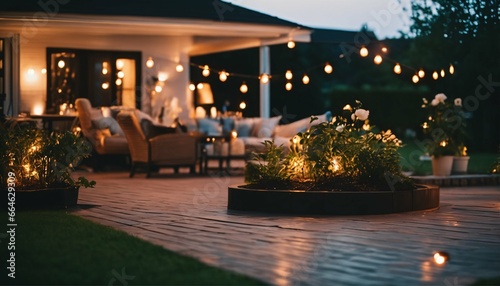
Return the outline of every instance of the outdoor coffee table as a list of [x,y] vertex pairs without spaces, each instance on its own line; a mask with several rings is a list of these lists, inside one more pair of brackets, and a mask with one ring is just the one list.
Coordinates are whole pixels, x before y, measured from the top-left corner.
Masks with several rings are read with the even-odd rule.
[[[219,174],[223,175],[225,173],[229,175],[231,168],[230,166],[231,160],[241,160],[246,158],[244,154],[237,155],[232,153],[231,146],[231,140],[234,138],[230,135],[207,135],[201,137],[200,142],[201,148],[200,171],[201,174],[207,174],[208,168],[208,160],[215,160],[219,162],[218,168]],[[228,143],[227,154],[223,154],[222,150],[224,143]],[[207,149],[208,145],[213,145],[213,154],[208,154]],[[226,163],[225,170],[224,169],[224,162]]]

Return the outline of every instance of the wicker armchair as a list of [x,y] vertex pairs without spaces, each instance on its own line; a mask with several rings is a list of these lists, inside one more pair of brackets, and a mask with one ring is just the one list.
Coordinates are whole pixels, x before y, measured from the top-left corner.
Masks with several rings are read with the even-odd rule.
[[152,171],[160,167],[168,166],[169,167],[174,167],[175,172],[178,172],[178,168],[182,166],[186,166],[190,167],[190,172],[195,174],[195,169],[198,158],[198,138],[192,134],[184,133],[163,134],[148,139],[142,129],[138,118],[135,112],[127,111],[123,111],[118,114],[117,119],[128,141],[132,164],[131,165],[130,177],[134,176],[137,165],[145,165],[147,169],[147,177],[149,178]]

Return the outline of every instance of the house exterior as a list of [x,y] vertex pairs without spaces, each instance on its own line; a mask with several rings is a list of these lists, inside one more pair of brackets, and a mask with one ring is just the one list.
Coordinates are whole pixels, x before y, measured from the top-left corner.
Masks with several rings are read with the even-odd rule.
[[[138,1],[130,0],[18,0],[0,2],[0,35],[2,53],[0,93],[6,94],[4,106],[7,116],[17,116],[21,111],[36,114],[47,112],[57,112],[58,105],[65,100],[71,102],[76,97],[90,97],[100,101],[100,94],[93,94],[96,89],[112,91],[109,102],[137,106],[146,112],[157,115],[162,108],[176,108],[181,119],[194,116],[193,92],[189,88],[189,56],[261,46],[261,68],[261,73],[269,69],[269,52],[266,46],[286,42],[290,40],[308,42],[312,29],[218,0],[165,1],[151,0]],[[124,63],[121,59],[131,59],[133,74],[138,77],[120,77]],[[108,75],[108,62],[100,61],[100,57],[113,59],[109,68],[113,75],[105,82],[100,78]],[[127,91],[137,99],[121,99],[115,94]],[[268,88],[261,86],[261,102],[265,102],[269,95]],[[260,110],[264,117],[269,107],[264,105]],[[94,65],[83,69],[91,61]],[[86,94],[74,94],[78,90]],[[97,107],[101,102],[92,102]],[[129,88],[125,88],[128,79]]]

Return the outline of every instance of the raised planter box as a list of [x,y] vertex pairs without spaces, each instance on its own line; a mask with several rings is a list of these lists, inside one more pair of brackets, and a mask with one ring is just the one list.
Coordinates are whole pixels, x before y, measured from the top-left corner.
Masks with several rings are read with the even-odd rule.
[[15,204],[16,208],[23,209],[32,209],[55,208],[63,208],[75,206],[77,205],[78,198],[79,192],[79,187],[73,187],[52,188],[48,189],[30,190],[17,190],[15,193]]
[[261,212],[271,213],[294,214],[335,215],[354,215],[383,214],[412,211],[434,209],[439,207],[439,187],[427,185],[418,185],[417,189],[405,191],[335,192],[302,191],[298,190],[271,190],[253,189],[245,188],[245,186],[230,186],[228,189],[228,209],[231,210]]

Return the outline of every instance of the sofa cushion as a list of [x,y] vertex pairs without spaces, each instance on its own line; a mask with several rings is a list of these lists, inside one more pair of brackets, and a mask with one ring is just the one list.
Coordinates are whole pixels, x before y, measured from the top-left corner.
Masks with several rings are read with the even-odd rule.
[[177,129],[177,128],[170,127],[164,126],[156,125],[151,121],[147,119],[142,119],[140,122],[141,128],[147,140],[148,139],[153,138],[159,135],[165,134],[176,133]]
[[277,117],[267,118],[259,118],[258,122],[254,123],[254,127],[252,131],[252,135],[256,137],[263,138],[267,138],[272,137],[275,128],[278,124],[281,119],[282,116],[275,116]]
[[112,135],[118,134],[116,135],[124,136],[124,134],[121,128],[118,123],[114,118],[110,117],[102,117],[98,119],[93,119],[92,122],[95,127],[100,130],[109,129]]
[[297,121],[287,124],[276,126],[275,131],[275,136],[283,137],[287,137],[290,138],[300,132],[305,132],[309,127],[310,122],[310,118],[304,118]]
[[219,120],[207,118],[200,118],[202,119],[197,119],[198,129],[201,132],[207,135],[214,135],[214,136],[218,135],[222,135],[222,128],[220,124]]
[[250,137],[254,124],[254,118],[243,118],[235,121],[235,130],[237,131],[238,135],[238,137]]

